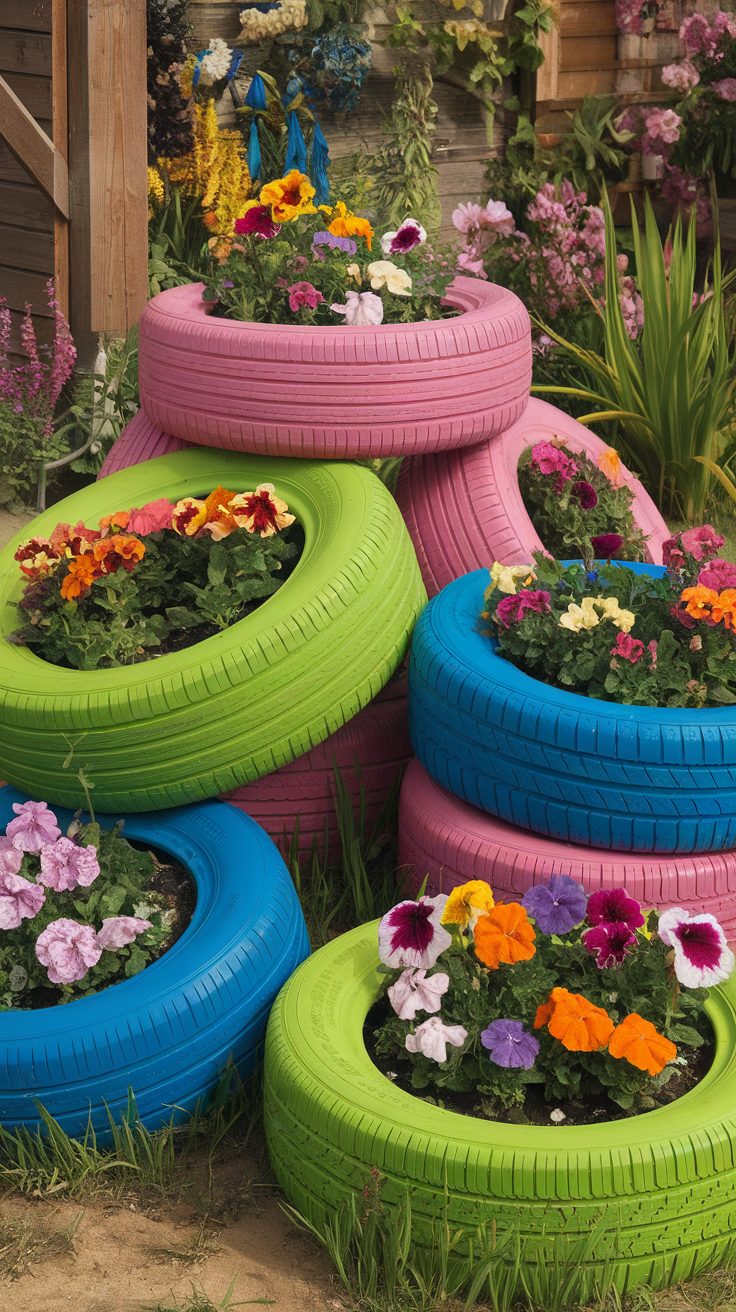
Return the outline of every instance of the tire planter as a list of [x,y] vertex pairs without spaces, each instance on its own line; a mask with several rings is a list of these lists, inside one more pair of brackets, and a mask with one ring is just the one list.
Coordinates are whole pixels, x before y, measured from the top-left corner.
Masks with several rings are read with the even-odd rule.
[[98,473],[98,479],[146,461],[184,448],[188,445],[179,439],[161,431],[147,417],[141,409],[122,431],[112,446]]
[[[454,579],[475,568],[498,560],[508,563],[525,563],[543,546],[523,502],[518,479],[518,463],[525,450],[537,441],[560,436],[571,450],[583,452],[595,460],[608,446],[562,410],[532,397],[523,415],[505,432],[469,450],[456,450],[403,463],[396,495],[416,549],[425,584],[430,597]],[[662,543],[671,534],[646,490],[634,475],[623,467],[623,481],[635,493],[632,509],[637,526],[649,537],[647,559],[654,563],[662,563]]]
[[374,700],[339,730],[309,752],[277,771],[226,795],[225,799],[240,807],[260,824],[285,853],[289,851],[293,835],[298,830],[297,851],[306,858],[315,844],[319,854],[331,861],[339,860],[341,847],[336,818],[335,767],[339,770],[357,819],[363,813],[368,834],[378,822],[385,804],[411,754],[408,725],[407,680],[403,674],[393,679]]
[[[95,803],[105,811],[149,811],[217,795],[273,771],[330,736],[376,695],[403,661],[413,624],[425,597],[414,553],[394,500],[370,470],[353,464],[330,465],[283,461],[276,472],[273,460],[200,450],[179,451],[92,484],[36,519],[0,555],[0,634],[11,633],[22,582],[12,553],[31,534],[48,534],[59,520],[96,522],[105,514],[164,496],[174,499],[218,485],[249,487],[272,476],[306,532],[304,550],[293,572],[277,593],[232,627],[191,647],[133,666],[79,673],[45,663],[26,648],[5,644],[0,670],[0,778],[54,804],[83,805],[76,771],[82,766],[95,787]],[[62,769],[71,742],[75,744],[73,769]]]
[[446,892],[470,879],[485,879],[502,900],[518,900],[531,886],[557,874],[566,874],[580,881],[587,891],[624,886],[643,906],[661,909],[677,905],[697,914],[705,910],[716,916],[730,939],[736,939],[736,851],[697,855],[659,856],[608,851],[559,842],[509,825],[455,798],[432,781],[418,761],[411,762],[401,789],[399,816],[399,864],[406,868],[409,885],[415,891],[427,875],[427,890],[430,895]]
[[[222,803],[207,803],[154,815],[126,817],[125,837],[168,852],[191,872],[197,886],[197,902],[188,928],[168,952],[136,976],[63,1006],[0,1012],[0,1121],[6,1131],[40,1126],[35,1099],[74,1137],[85,1134],[90,1116],[96,1135],[109,1138],[108,1109],[115,1122],[127,1115],[129,1089],[135,1094],[138,1117],[152,1131],[173,1120],[181,1123],[214,1088],[231,1058],[244,1076],[259,1062],[268,1012],[279,988],[309,952],[306,926],[290,876],[274,844],[250,818]],[[0,833],[13,817],[12,802],[25,799],[12,789],[0,789]],[[117,817],[97,817],[103,825],[112,825]],[[73,817],[56,810],[65,827]]]
[[381,1205],[393,1210],[409,1189],[416,1241],[429,1248],[438,1225],[463,1234],[456,1255],[467,1255],[479,1227],[518,1243],[523,1267],[570,1262],[612,1277],[621,1293],[641,1282],[663,1285],[687,1278],[718,1261],[728,1248],[736,1215],[736,1119],[732,1093],[736,1070],[736,988],[733,983],[713,990],[707,1006],[716,1037],[716,1055],[710,1071],[697,1087],[670,1106],[622,1121],[579,1127],[533,1127],[498,1123],[465,1116],[430,1105],[398,1088],[373,1065],[363,1042],[363,1024],[379,990],[375,923],[359,928],[328,944],[303,964],[279,994],[268,1025],[265,1062],[265,1131],[275,1175],[293,1205],[313,1223],[324,1222],[348,1196],[363,1190],[375,1168],[381,1173]]
[[[460,798],[516,826],[568,842],[627,852],[712,852],[736,847],[736,710],[729,708],[697,710],[626,706],[565,692],[530,677],[496,654],[494,643],[477,628],[488,573],[479,569],[448,585],[425,609],[415,631],[410,668],[410,730],[415,753],[435,781]],[[637,572],[662,572],[661,567],[637,565]]]
[[394,456],[471,445],[505,430],[517,420],[527,403],[531,378],[531,339],[528,313],[511,291],[473,278],[457,278],[448,292],[448,302],[463,313],[443,321],[373,327],[295,327],[218,319],[209,314],[202,300],[202,284],[192,284],[159,293],[148,305],[141,320],[139,366],[142,407],[154,425],[191,443],[275,455],[327,458]]

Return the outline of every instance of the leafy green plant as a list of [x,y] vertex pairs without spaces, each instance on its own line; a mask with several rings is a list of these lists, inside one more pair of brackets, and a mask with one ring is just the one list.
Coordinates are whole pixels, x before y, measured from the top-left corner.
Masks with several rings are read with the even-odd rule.
[[415,59],[407,64],[401,64],[394,70],[396,91],[387,126],[386,138],[373,158],[372,171],[376,179],[375,206],[390,227],[398,227],[407,214],[419,217],[430,235],[437,234],[440,224],[440,208],[437,170],[431,160],[438,110],[433,94],[433,79],[430,65],[422,59]]
[[591,202],[598,203],[607,183],[622,178],[628,157],[623,147],[634,137],[632,132],[618,130],[615,124],[618,102],[616,96],[588,96],[574,112],[567,112],[571,127],[558,146],[548,149],[537,148],[536,161],[556,184],[566,178],[570,179],[578,190],[583,190]]
[[583,422],[619,421],[618,444],[627,463],[638,471],[665,513],[676,513],[691,523],[702,519],[712,484],[712,467],[720,463],[726,440],[725,428],[736,384],[736,345],[730,333],[724,294],[736,275],[723,273],[720,246],[716,241],[712,263],[700,289],[698,285],[695,224],[685,232],[679,216],[663,243],[648,197],[642,232],[632,207],[633,242],[638,289],[643,303],[644,328],[636,340],[628,334],[619,298],[616,239],[610,205],[605,197],[606,235],[605,302],[595,308],[602,324],[604,341],[601,353],[585,349],[543,324],[539,326],[595,383],[588,387],[535,386],[536,392],[556,392],[585,400],[596,407],[580,417]]

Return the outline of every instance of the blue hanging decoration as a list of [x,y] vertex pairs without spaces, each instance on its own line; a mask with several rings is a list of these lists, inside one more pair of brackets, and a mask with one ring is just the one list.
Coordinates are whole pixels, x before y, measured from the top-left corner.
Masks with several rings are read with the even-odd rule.
[[292,110],[287,115],[287,147],[284,171],[287,173],[294,168],[305,174],[307,170],[307,150],[304,135],[296,112]]
[[266,107],[266,88],[262,76],[257,71],[252,80],[245,98],[245,105],[254,110],[264,110]]
[[330,161],[328,144],[319,123],[315,121],[310,154],[310,177],[316,193],[315,198],[317,204],[328,204],[330,195],[330,186],[327,171]]
[[262,163],[261,150],[258,129],[258,124],[255,116],[251,123],[250,127],[247,157],[248,169],[251,179],[255,181],[260,179]]
[[208,55],[212,53],[210,49],[205,49],[196,53],[195,58],[195,62],[192,77],[192,89],[196,90],[200,80],[202,72],[204,58]]
[[231,61],[230,66],[226,75],[226,82],[230,82],[236,75],[239,70],[243,57],[243,50],[233,49],[231,53]]

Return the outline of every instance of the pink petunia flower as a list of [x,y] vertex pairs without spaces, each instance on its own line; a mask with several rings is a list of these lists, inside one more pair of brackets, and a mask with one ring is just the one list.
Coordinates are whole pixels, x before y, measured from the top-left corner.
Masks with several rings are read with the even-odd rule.
[[129,513],[127,531],[143,536],[166,529],[171,528],[174,505],[164,497],[148,503],[141,507],[132,509]]
[[736,564],[719,558],[715,558],[709,562],[700,570],[697,581],[700,586],[708,587],[717,592],[727,589],[736,588]]
[[675,974],[679,982],[687,988],[707,988],[724,981],[732,973],[735,961],[733,952],[728,947],[724,931],[714,916],[708,913],[692,915],[683,908],[675,907],[667,910],[659,916],[658,933],[663,942],[674,949],[674,964]]
[[585,931],[581,937],[586,950],[596,957],[596,964],[599,969],[609,969],[622,964],[631,948],[636,945],[636,936],[627,924],[622,922],[603,922]]
[[440,922],[447,899],[446,895],[439,895],[432,898],[423,896],[416,900],[405,900],[396,905],[383,917],[378,926],[379,958],[386,965],[393,967],[411,967],[427,970],[434,966],[439,956],[451,943],[451,935]]
[[240,235],[254,235],[264,239],[274,238],[280,230],[280,225],[274,222],[270,206],[256,204],[250,206],[242,217],[236,220],[234,226],[235,232]]
[[426,1057],[439,1063],[447,1061],[447,1044],[460,1048],[467,1038],[467,1030],[461,1025],[447,1025],[437,1016],[433,1016],[417,1027],[416,1031],[407,1035],[405,1041],[406,1050],[413,1053],[421,1052]]
[[0,839],[0,875],[5,874],[17,874],[19,871],[23,862],[24,854],[12,844],[11,840],[3,836]]
[[404,970],[399,978],[388,990],[388,996],[394,1010],[401,1020],[411,1020],[415,1018],[417,1011],[436,1012],[440,1010],[442,997],[449,987],[449,976],[443,972],[437,972],[428,977],[426,970],[409,969]]
[[45,902],[45,893],[38,885],[18,875],[6,872],[0,874],[0,930],[10,930],[18,928],[23,919],[33,919]]
[[721,100],[732,103],[736,101],[736,77],[728,77],[712,83],[712,88],[715,93]]
[[644,654],[645,646],[642,641],[633,637],[628,633],[619,632],[614,645],[611,649],[611,655],[622,659],[632,664],[637,664]]
[[294,283],[288,288],[289,306],[292,312],[296,313],[303,308],[313,309],[325,301],[323,294],[308,281],[299,281]]
[[80,846],[68,838],[60,837],[56,843],[44,846],[40,854],[40,871],[38,875],[38,882],[58,892],[69,891],[79,886],[86,887],[91,885],[100,873],[100,867],[97,857],[97,849],[93,846]]
[[36,853],[40,851],[45,844],[52,843],[61,835],[55,815],[48,807],[46,802],[29,801],[24,803],[13,803],[13,809],[17,817],[7,825],[5,835],[20,852]]
[[556,476],[558,491],[563,484],[578,474],[578,467],[575,461],[556,445],[547,441],[543,441],[536,444],[532,449],[530,462],[543,476]]
[[124,915],[105,918],[100,929],[97,933],[97,944],[104,950],[115,950],[128,945],[134,941],[136,937],[152,927],[152,922],[133,916]]
[[519,591],[514,595],[502,598],[496,607],[495,618],[505,628],[509,628],[511,624],[519,623],[528,614],[551,614],[551,598],[549,593],[543,590],[524,589]]
[[680,534],[680,541],[684,549],[697,561],[712,559],[724,544],[725,539],[709,524],[705,524],[685,531]]
[[35,953],[38,960],[47,970],[49,980],[56,984],[69,984],[84,978],[90,968],[98,963],[102,952],[93,927],[67,918],[60,918],[50,924],[38,937],[35,948]]
[[589,897],[587,907],[587,920],[591,926],[613,922],[624,923],[633,931],[645,924],[640,905],[635,899],[631,898],[623,887],[598,890]]

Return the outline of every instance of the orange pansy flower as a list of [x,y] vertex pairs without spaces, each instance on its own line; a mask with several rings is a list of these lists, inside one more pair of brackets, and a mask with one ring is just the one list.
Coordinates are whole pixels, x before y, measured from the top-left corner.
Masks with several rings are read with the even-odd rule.
[[490,911],[479,918],[474,929],[475,952],[480,961],[491,969],[497,969],[501,963],[510,964],[529,959],[535,954],[535,931],[522,904],[512,902],[497,905]]
[[91,585],[100,575],[100,566],[89,553],[71,558],[67,573],[62,583],[60,591],[62,597],[66,600],[78,599],[86,595]]
[[680,600],[685,603],[685,610],[689,615],[698,620],[710,618],[713,606],[718,600],[718,593],[712,589],[699,585],[683,589]]
[[711,615],[712,620],[717,623],[723,622],[725,627],[730,630],[734,629],[735,625],[734,621],[736,616],[736,588],[723,589],[718,595],[712,608]]
[[108,531],[112,528],[124,529],[127,528],[130,512],[128,511],[116,512],[112,515],[104,517],[99,521],[99,526],[103,533]]
[[349,212],[344,202],[338,201],[333,210],[333,217],[327,229],[330,234],[341,237],[360,237],[365,240],[368,251],[372,250],[372,240],[374,233],[374,229],[368,220]]
[[614,487],[620,487],[623,481],[622,472],[622,463],[618,452],[614,449],[609,447],[602,451],[598,457],[597,462],[598,467]]
[[228,508],[236,494],[219,485],[205,500],[205,521],[202,527],[203,532],[207,532],[216,542],[227,536],[238,527]]
[[547,1023],[549,1033],[556,1038],[570,1051],[595,1051],[605,1047],[614,1029],[613,1023],[607,1012],[581,995],[570,992],[565,988],[556,987],[551,992],[545,1008],[538,1008],[535,1025],[540,1018],[540,1012],[545,1012],[540,1024]]
[[625,1018],[614,1030],[609,1041],[608,1050],[613,1058],[621,1058],[652,1076],[659,1074],[677,1055],[676,1045],[657,1031],[654,1025],[635,1012]]

